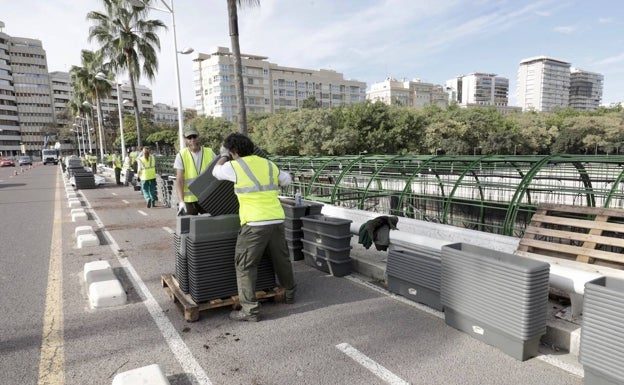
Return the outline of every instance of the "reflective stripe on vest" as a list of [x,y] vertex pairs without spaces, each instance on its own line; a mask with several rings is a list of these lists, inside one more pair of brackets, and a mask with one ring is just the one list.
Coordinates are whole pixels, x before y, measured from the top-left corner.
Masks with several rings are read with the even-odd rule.
[[248,222],[253,222],[285,219],[284,211],[278,199],[279,187],[279,183],[278,178],[279,170],[275,164],[268,160],[255,155],[251,155],[243,158],[239,158],[231,162],[233,168],[236,174],[236,182],[233,186],[239,202],[239,215],[242,225]]
[[146,159],[144,157],[138,158],[138,161],[140,161],[142,166],[140,172],[140,179],[143,180],[151,180],[156,178],[155,163],[155,157],[151,156],[147,159],[148,163],[147,165],[145,162]]
[[184,168],[184,184],[183,188],[184,200],[186,202],[197,202],[198,200],[196,196],[191,192],[188,186],[204,171],[205,171],[215,157],[214,153],[211,149],[202,147],[200,156],[201,166],[199,170],[197,170],[195,162],[190,150],[186,148],[180,153]]

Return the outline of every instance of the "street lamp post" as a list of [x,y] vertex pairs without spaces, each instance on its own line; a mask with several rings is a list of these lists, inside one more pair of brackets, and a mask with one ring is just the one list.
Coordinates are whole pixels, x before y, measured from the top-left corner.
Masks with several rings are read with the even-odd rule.
[[86,153],[86,146],[84,143],[84,126],[82,122],[82,121],[86,121],[87,125],[87,132],[89,147],[89,153],[92,153],[92,142],[90,133],[91,131],[88,118],[83,117],[77,114],[76,119],[78,119],[80,123],[80,127],[82,132],[83,138],[83,153]]
[[160,0],[161,4],[165,7],[165,9],[149,6],[140,0],[127,0],[132,5],[138,7],[147,7],[159,11],[169,13],[171,14],[174,52],[175,73],[178,102],[178,125],[179,147],[181,151],[185,146],[183,131],[184,124],[183,117],[183,111],[181,93],[181,89],[179,72],[178,53],[183,54],[189,54],[195,51],[191,48],[185,48],[178,52],[177,45],[176,28],[173,4],[173,0],[168,4],[164,0]]
[[95,75],[95,79],[106,81],[110,86],[115,85],[117,93],[117,99],[119,119],[120,138],[121,146],[121,154],[122,158],[126,156],[125,140],[124,135],[123,123],[122,104],[122,95],[120,85],[118,82],[113,82],[108,79],[104,73],[101,72]]
[[[83,102],[83,105],[92,109],[96,107],[96,111],[98,119],[98,130],[99,140],[100,154],[101,162],[104,162],[104,152],[102,134],[103,130],[102,129],[102,121],[101,110],[98,92],[95,86],[96,98],[96,102],[97,106],[93,106],[90,102],[86,101]],[[88,121],[87,124],[88,126]]]
[[80,142],[81,135],[78,129],[78,125],[77,124],[73,124],[74,129],[72,129],[70,130],[76,134],[76,140],[78,147],[78,155],[80,158],[81,153],[81,149]]

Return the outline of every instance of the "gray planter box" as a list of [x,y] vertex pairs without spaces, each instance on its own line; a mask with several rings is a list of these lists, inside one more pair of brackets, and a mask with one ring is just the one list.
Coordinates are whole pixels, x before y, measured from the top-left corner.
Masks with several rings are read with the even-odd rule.
[[305,227],[304,226],[302,230],[303,234],[303,239],[324,246],[341,249],[349,247],[351,244],[351,240],[352,234],[342,235],[339,236],[316,231],[312,231]]
[[301,218],[303,224],[303,228],[312,231],[332,235],[336,237],[349,236],[351,235],[350,226],[352,222],[351,220],[326,216],[321,214],[317,215],[311,215]]
[[595,385],[615,385],[624,383],[624,280],[610,277],[603,277],[586,283],[584,294],[583,316],[579,357],[579,362],[584,366],[584,383]]
[[280,201],[285,212],[286,217],[294,219],[309,215],[316,215],[321,214],[323,204],[318,202],[306,200],[302,200],[302,205],[297,207],[294,199],[286,198],[281,198]]
[[304,261],[306,264],[336,277],[342,277],[351,273],[352,269],[352,262],[350,258],[346,260],[336,260],[321,254],[321,255],[311,253],[304,248],[302,252],[304,256]]
[[510,356],[523,361],[537,354],[541,336],[546,333],[546,324],[548,300],[549,264],[535,260],[463,243],[442,246],[441,271],[441,301],[444,308],[445,320],[448,325],[465,332],[475,338],[498,348]]
[[440,298],[441,251],[423,247],[414,246],[414,248],[398,250],[399,249],[390,249],[388,253],[387,266],[386,270],[387,276],[388,290],[416,302],[422,303],[439,311],[443,310]]

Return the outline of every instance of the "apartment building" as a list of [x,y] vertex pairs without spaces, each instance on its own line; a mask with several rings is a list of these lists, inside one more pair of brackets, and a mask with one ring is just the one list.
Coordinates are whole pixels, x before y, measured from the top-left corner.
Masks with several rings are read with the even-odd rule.
[[422,82],[418,79],[409,81],[405,79],[399,81],[393,78],[388,77],[384,81],[371,84],[371,89],[366,94],[366,98],[374,102],[380,101],[390,105],[408,106],[418,108],[435,105],[445,109],[448,105],[448,95],[444,90],[443,86],[430,83]]
[[[281,66],[268,61],[268,57],[256,55],[241,54],[241,61],[243,69],[245,104],[248,113],[264,112],[269,113],[281,110],[293,110],[301,107],[304,100],[312,96],[324,107],[332,107],[365,101],[366,83],[345,79],[342,74],[332,70],[314,70]],[[226,47],[216,47],[208,53],[194,53],[193,63],[196,107],[199,115],[219,117],[236,122],[239,99],[236,92],[232,53]]]
[[524,111],[540,111],[549,112],[561,108],[567,108],[569,104],[570,86],[570,70],[571,64],[568,62],[544,56],[539,56],[522,60],[519,66],[517,84],[517,104]]
[[581,111],[592,111],[597,109],[600,105],[602,98],[604,76],[598,73],[586,71],[576,68],[571,68],[570,81],[569,106],[574,109]]
[[158,124],[161,123],[172,124],[177,124],[178,118],[178,111],[177,107],[176,107],[162,103],[156,103],[153,107],[153,121]]
[[21,37],[13,37],[1,31],[5,24],[0,21],[0,152],[4,155],[17,155],[24,151],[28,153],[34,153],[40,150],[44,141],[45,133],[54,128],[54,111],[52,101],[49,76],[47,65],[46,53],[40,40]]
[[462,75],[445,82],[445,89],[448,93],[450,101],[456,103],[462,108],[481,107],[491,107],[495,108],[502,114],[507,114],[513,112],[521,111],[521,108],[508,105],[509,99],[509,79],[492,73],[480,73],[476,72],[466,75]]

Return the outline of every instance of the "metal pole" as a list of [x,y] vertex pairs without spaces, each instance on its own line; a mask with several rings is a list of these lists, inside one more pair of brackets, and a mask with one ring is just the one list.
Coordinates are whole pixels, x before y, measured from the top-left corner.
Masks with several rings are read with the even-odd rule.
[[117,83],[116,82],[117,96],[119,119],[119,126],[121,138],[120,140],[121,142],[121,153],[122,159],[124,159],[126,155],[126,151],[125,144],[123,124],[122,105],[122,97],[120,85],[121,84]]
[[185,144],[183,132],[184,123],[183,118],[183,112],[181,92],[180,77],[179,73],[178,52],[177,47],[176,28],[174,12],[173,5],[173,0],[171,0],[169,10],[171,14],[172,24],[172,33],[173,37],[174,53],[175,71],[178,102],[178,129],[179,149],[181,150],[185,148]]
[[89,144],[89,154],[92,154],[92,141],[90,133],[91,130],[89,124],[89,119],[87,118],[83,119],[86,121],[87,125],[87,133]]
[[97,88],[98,87],[95,87],[96,99],[96,106],[98,121],[99,144],[100,148],[100,161],[103,162],[105,161],[104,156],[103,140],[102,119],[102,114],[99,95]]

